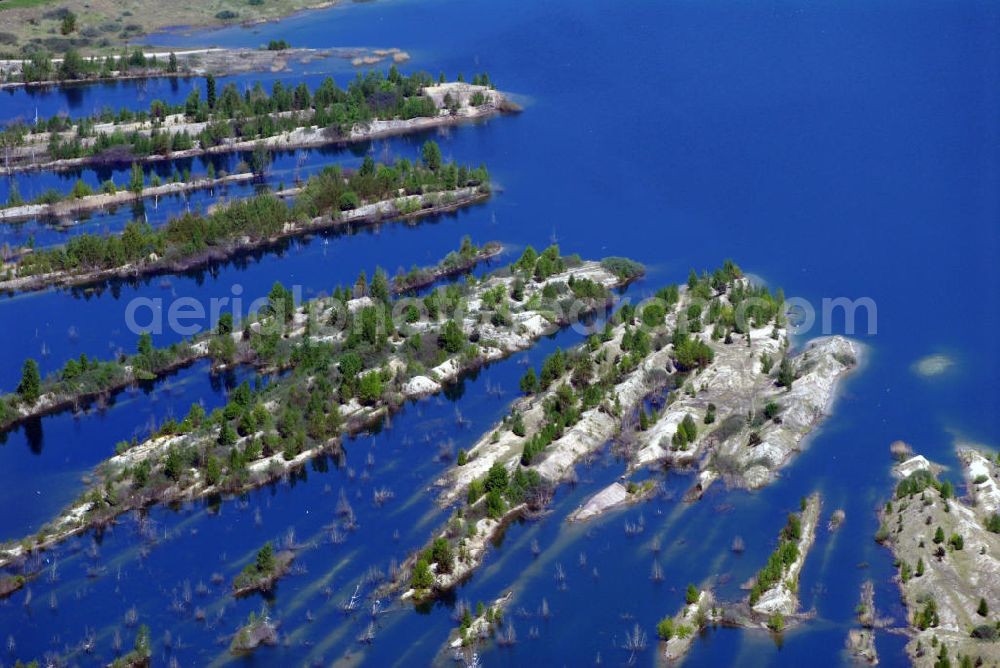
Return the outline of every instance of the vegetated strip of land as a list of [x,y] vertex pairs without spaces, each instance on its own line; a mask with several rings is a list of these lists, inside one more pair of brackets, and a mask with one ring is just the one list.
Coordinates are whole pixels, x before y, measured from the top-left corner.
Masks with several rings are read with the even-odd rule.
[[13,222],[39,218],[64,218],[85,212],[116,207],[133,201],[177,194],[194,190],[210,189],[232,183],[247,182],[256,178],[251,171],[215,177],[210,176],[147,186],[139,185],[137,191],[132,184],[119,186],[110,180],[104,182],[97,194],[80,179],[65,197],[54,190],[44,193],[29,203],[10,205],[0,208],[0,222]]
[[299,11],[329,7],[336,3],[331,0],[270,0],[260,3],[250,3],[243,0],[219,0],[209,3],[156,2],[152,0],[134,0],[127,5],[108,0],[7,0],[0,4],[0,23],[3,27],[0,37],[0,48],[9,57],[21,55],[24,51],[39,50],[61,54],[73,49],[99,54],[114,53],[119,47],[143,41],[150,34],[166,28],[182,26],[186,29],[240,24],[247,25],[276,20]]
[[153,99],[147,111],[110,110],[76,121],[60,115],[30,124],[13,122],[0,132],[4,173],[36,169],[76,169],[85,165],[173,159],[236,151],[250,151],[259,145],[273,150],[362,141],[478,119],[518,108],[494,88],[488,74],[476,74],[472,83],[436,81],[423,71],[406,77],[393,66],[387,74],[371,71],[350,81],[344,90],[330,77],[312,91],[303,82],[293,88],[277,81],[268,93],[259,82],[248,92],[242,95],[232,81],[217,92],[214,76],[207,76],[204,95],[195,87],[183,104],[173,105]]
[[[540,510],[547,504],[555,484],[572,477],[575,461],[599,449],[618,432],[627,432],[640,413],[642,402],[661,388],[668,362],[688,372],[710,365],[714,354],[698,333],[679,326],[671,335],[667,320],[681,311],[678,288],[674,286],[664,289],[669,297],[639,311],[629,303],[623,306],[600,334],[593,334],[586,343],[568,352],[560,350],[546,358],[539,373],[529,368],[520,384],[527,396],[513,404],[509,415],[470,449],[459,453],[457,466],[441,476],[434,486],[441,490],[438,501],[445,506],[466,497],[444,528],[436,533],[428,550],[411,558],[412,575],[408,583],[396,582],[392,587],[409,586],[408,595],[423,597],[452,588],[479,566],[491,538],[509,522],[524,513]],[[529,248],[514,266],[529,276],[553,261]],[[718,292],[725,294],[742,282],[742,273],[730,262],[719,274]],[[591,286],[577,281],[567,281],[567,289],[585,295]],[[765,321],[773,320],[780,311],[773,301],[761,315]],[[626,260],[619,260],[623,273],[635,273]]]
[[879,513],[880,525],[876,540],[891,549],[898,572],[896,577],[907,609],[907,633],[911,637],[905,649],[914,665],[924,667],[946,665],[993,665],[1000,661],[1000,524],[1000,460],[994,452],[962,447],[958,452],[967,488],[967,496],[958,498],[952,481],[939,479],[937,472],[943,468],[918,455],[901,463],[892,470],[898,481],[894,496]]
[[151,50],[138,46],[130,49],[126,46],[121,51],[103,56],[83,56],[75,49],[70,49],[60,58],[52,58],[46,50],[36,50],[22,58],[0,59],[0,89],[18,87],[36,87],[164,77],[223,76],[254,71],[286,72],[290,62],[308,63],[315,60],[333,57],[346,59],[357,65],[371,65],[387,60],[399,63],[409,60],[409,54],[398,49],[338,48],[327,49],[293,48],[284,41],[273,40],[260,48],[210,48],[175,50]]
[[[181,422],[167,421],[156,435],[123,451],[95,469],[95,484],[57,518],[35,535],[0,551],[0,566],[20,558],[31,550],[48,547],[87,528],[111,522],[122,512],[154,503],[251,489],[318,455],[340,446],[341,432],[364,430],[407,400],[437,392],[467,371],[527,347],[577,314],[599,309],[614,300],[610,289],[632,280],[640,268],[633,264],[585,262],[574,256],[562,257],[556,246],[546,251],[543,265],[508,298],[506,291],[512,269],[500,270],[480,280],[439,288],[423,298],[397,305],[384,273],[368,285],[363,276],[347,294],[353,294],[362,286],[365,294],[342,305],[343,289],[338,288],[331,299],[308,303],[309,317],[298,317],[288,304],[293,297],[278,284],[269,298],[281,327],[250,329],[249,346],[274,366],[286,365],[290,373],[255,392],[245,383],[231,393],[228,405],[207,415],[198,403]],[[559,300],[571,297],[569,279],[583,290],[571,311],[564,313]],[[339,323],[346,317],[348,326],[328,331],[312,323]],[[285,336],[303,327],[302,339],[290,344]],[[398,323],[392,320],[393,307],[405,305]]]
[[[77,359],[71,359],[59,370],[42,380],[35,359],[25,359],[21,380],[15,392],[0,396],[0,433],[38,417],[70,409],[77,409],[88,402],[107,396],[141,381],[150,381],[204,358],[211,358],[214,369],[231,367],[235,364],[253,364],[259,368],[273,370],[273,353],[263,357],[248,343],[253,331],[273,325],[273,316],[266,313],[258,320],[254,314],[243,322],[242,331],[236,331],[232,314],[223,314],[215,330],[165,348],[154,348],[150,334],[140,335],[135,354],[104,361],[82,355]],[[480,263],[488,261],[503,252],[500,242],[489,242],[478,248],[465,236],[459,249],[451,252],[433,267],[415,268],[392,278],[391,289],[394,294],[428,286],[441,279],[465,273]],[[310,306],[304,305],[297,307],[294,318],[308,318]],[[305,333],[305,327],[291,331],[286,339],[299,340]],[[376,269],[376,281],[384,280],[384,271]],[[345,302],[354,294],[339,294]],[[273,294],[285,294],[283,286]],[[130,445],[123,442],[118,448],[123,450]]]
[[695,636],[706,629],[709,624],[753,628],[765,628],[778,634],[791,625],[807,617],[799,613],[798,580],[806,558],[813,544],[819,519],[821,501],[818,492],[801,500],[800,513],[790,513],[779,537],[779,546],[770,556],[767,563],[757,574],[749,587],[751,592],[745,601],[735,604],[716,603],[709,589],[698,590],[691,584],[687,589],[685,607],[673,617],[665,617],[656,626],[657,637],[662,641],[660,656],[669,661],[678,661],[688,652]]
[[377,164],[368,157],[360,169],[346,173],[335,165],[310,178],[290,205],[270,192],[230,203],[204,216],[187,212],[156,229],[143,222],[128,223],[120,235],[81,234],[72,238],[64,246],[23,253],[14,261],[3,265],[4,278],[0,282],[0,290],[38,290],[46,287],[88,284],[110,279],[188,270],[274,244],[280,240],[346,224],[372,224],[387,219],[409,219],[446,212],[481,202],[490,196],[489,174],[484,167],[474,168],[443,162],[435,142],[426,142],[422,164],[402,159],[391,165]]
[[[617,433],[617,446],[636,456],[636,434],[649,430],[659,417],[646,415],[643,402],[673,388],[679,390],[710,376],[715,362],[732,363],[715,346],[728,346],[743,359],[744,374],[761,374],[753,363],[760,351],[753,348],[754,337],[770,340],[784,322],[782,294],[751,286],[736,265],[728,262],[712,275],[693,276],[686,290],[671,285],[658,292],[659,299],[640,310],[626,304],[601,333],[569,353],[558,351],[546,359],[539,374],[530,368],[520,384],[527,397],[515,403],[504,421],[484,436],[467,452],[459,452],[458,465],[437,480],[442,506],[466,498],[425,551],[411,557],[408,564],[412,571],[409,581],[387,585],[386,590],[409,586],[405,595],[421,598],[452,588],[472,573],[484,556],[490,540],[515,517],[544,508],[557,482],[573,477],[574,462],[594,452]],[[766,384],[790,387],[796,380],[796,371],[790,361],[782,365],[778,380],[764,375]],[[735,395],[712,410],[725,414],[743,410],[735,404],[754,398]],[[645,495],[648,488],[629,484],[615,504]],[[529,249],[516,265],[528,271],[543,259]],[[684,444],[698,442],[698,430],[689,417],[685,422]],[[805,410],[797,405],[804,397],[788,393],[788,411]],[[736,312],[745,313],[746,324],[735,319]],[[705,301],[694,302],[696,294],[705,293]],[[757,390],[751,381],[748,392]],[[569,283],[569,289],[584,289]]]

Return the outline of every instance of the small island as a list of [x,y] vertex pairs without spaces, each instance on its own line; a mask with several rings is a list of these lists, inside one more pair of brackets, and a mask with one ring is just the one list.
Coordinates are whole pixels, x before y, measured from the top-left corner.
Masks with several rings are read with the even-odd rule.
[[213,168],[203,177],[193,177],[189,174],[175,174],[177,180],[162,184],[158,177],[154,176],[149,185],[144,184],[144,176],[136,163],[133,168],[133,176],[128,184],[117,184],[110,179],[102,183],[98,192],[82,180],[78,180],[70,191],[64,194],[51,188],[28,202],[24,202],[16,189],[16,183],[12,182],[12,194],[5,207],[0,208],[0,222],[16,222],[36,218],[66,221],[73,216],[90,211],[112,209],[122,205],[149,198],[156,200],[160,198],[196,190],[212,190],[236,183],[246,183],[254,181],[258,176],[248,170],[239,173],[216,176]]
[[249,564],[237,575],[232,584],[233,596],[240,597],[256,592],[267,592],[271,590],[276,582],[288,572],[294,559],[294,553],[290,550],[285,550],[275,553],[271,542],[267,542],[257,553],[254,562]]
[[250,654],[262,645],[273,646],[278,643],[277,624],[263,611],[259,614],[251,611],[246,622],[235,634],[230,644],[230,653],[236,656],[241,656]]
[[661,642],[658,654],[658,664],[674,664],[684,657],[689,650],[697,633],[706,628],[708,624],[719,621],[719,612],[712,593],[709,589],[698,590],[694,585],[689,585],[685,593],[685,604],[679,612],[672,617],[665,617],[657,624],[656,633]]
[[952,661],[957,665],[990,665],[1000,661],[1000,648],[997,612],[1000,608],[1000,519],[996,493],[1000,470],[995,456],[964,447],[959,452],[968,487],[968,500],[957,498],[953,482],[938,478],[941,467],[918,455],[895,466],[894,473],[898,480],[893,498],[886,502],[879,514],[881,524],[875,539],[892,551],[898,571],[897,580],[907,609],[909,642],[905,649],[915,666],[940,666]]

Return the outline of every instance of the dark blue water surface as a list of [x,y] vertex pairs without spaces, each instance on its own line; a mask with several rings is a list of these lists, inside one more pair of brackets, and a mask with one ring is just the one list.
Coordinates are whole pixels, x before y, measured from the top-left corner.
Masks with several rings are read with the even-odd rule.
[[[496,3],[449,0],[383,0],[308,13],[254,28],[156,36],[167,46],[252,45],[283,37],[297,46],[398,46],[414,56],[403,68],[471,74],[485,70],[524,104],[525,113],[428,135],[277,157],[269,184],[291,183],[301,154],[304,172],[329,164],[356,165],[366,151],[381,159],[413,156],[424,138],[436,138],[447,157],[488,166],[499,191],[489,202],[443,218],[318,236],[190,275],[172,275],[90,289],[56,290],[0,298],[0,388],[13,389],[25,356],[36,356],[46,372],[83,352],[104,356],[136,342],[123,317],[130,300],[216,297],[264,294],[276,279],[315,295],[380,264],[389,270],[436,261],[465,235],[539,247],[556,237],[564,250],[588,257],[627,255],[647,263],[650,275],[627,293],[633,299],[730,256],[751,272],[822,309],[823,298],[871,298],[877,306],[877,333],[868,334],[863,312],[855,335],[867,345],[864,367],[848,380],[831,416],[778,482],[757,494],[714,489],[696,505],[679,502],[690,477],[657,473],[672,494],[580,527],[562,521],[582,500],[621,474],[624,464],[607,453],[579,469],[580,484],[559,490],[548,516],[513,526],[456,598],[489,601],[513,588],[510,614],[520,639],[512,648],[484,648],[485,665],[653,664],[656,620],[679,609],[687,583],[716,579],[719,596],[733,599],[769,553],[787,512],[812,490],[824,493],[824,515],[843,507],[848,520],[838,533],[820,532],[800,582],[802,604],[816,619],[775,641],[764,633],[717,629],[696,641],[689,664],[839,665],[862,579],[874,579],[880,612],[904,620],[888,553],[874,543],[874,509],[890,488],[888,442],[902,438],[930,457],[953,465],[956,437],[997,447],[1000,362],[995,344],[1000,298],[994,267],[1000,251],[1000,8],[989,2],[838,2],[792,3],[654,2]],[[299,665],[347,660],[373,665],[424,665],[435,660],[453,627],[453,599],[423,609],[385,600],[373,645],[356,641],[369,622],[370,599],[350,615],[340,609],[373,565],[382,569],[424,543],[444,517],[426,488],[449,464],[436,458],[441,447],[466,447],[506,411],[523,369],[519,362],[580,340],[577,332],[565,332],[518,357],[493,365],[445,396],[410,405],[378,434],[347,441],[343,459],[316,460],[301,476],[240,497],[150,510],[154,540],[131,517],[103,534],[86,534],[44,557],[57,568],[30,582],[31,604],[22,591],[0,607],[0,628],[15,639],[17,657],[72,653],[89,629],[96,638],[95,654],[73,654],[81,665],[109,661],[116,629],[127,646],[135,632],[124,621],[130,607],[152,628],[156,662],[206,666],[230,661],[225,645],[248,613],[266,604],[281,623],[282,643],[239,663]],[[198,364],[152,390],[124,395],[106,413],[45,418],[40,436],[16,431],[0,449],[5,501],[38,506],[6,513],[0,531],[6,539],[30,531],[82,488],[80,477],[121,439],[193,400],[222,401]],[[138,92],[134,83],[0,93],[0,119],[51,113],[88,114],[105,105],[143,107],[155,96],[179,102],[199,80],[155,80]],[[269,599],[232,601],[227,583],[265,540],[282,538],[291,526],[301,544],[296,570]],[[333,543],[329,528],[340,489],[351,498],[360,527]],[[108,175],[85,169],[78,175],[18,175],[18,188],[70,187],[78,176],[97,184]],[[305,65],[297,74],[314,85],[328,71],[343,83],[352,74],[342,60]],[[3,231],[4,240],[31,233],[57,244],[66,234],[35,220]],[[884,665],[904,665],[903,637],[885,634],[877,639]],[[941,377],[915,375],[913,363],[936,352],[955,362]],[[118,229],[134,214],[123,210],[91,216],[89,230]],[[633,658],[621,645],[636,622],[649,634],[648,648]],[[145,212],[156,225],[188,206],[172,198]],[[382,509],[372,503],[373,490],[386,485],[396,496]],[[642,515],[646,531],[630,538],[623,527]],[[748,543],[742,556],[727,549],[737,533]],[[666,580],[650,581],[653,559],[659,560]],[[827,331],[845,333],[845,318],[837,314]],[[208,590],[185,601],[185,582]],[[166,331],[153,337],[159,345],[182,337]],[[212,197],[192,194],[191,207],[203,208]],[[553,614],[546,620],[537,613],[544,599]],[[820,321],[803,338],[825,333]],[[456,409],[471,423],[458,428]]]

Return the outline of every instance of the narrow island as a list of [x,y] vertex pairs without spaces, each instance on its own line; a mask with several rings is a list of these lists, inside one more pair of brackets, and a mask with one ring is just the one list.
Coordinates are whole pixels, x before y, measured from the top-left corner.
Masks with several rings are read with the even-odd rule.
[[848,633],[847,646],[852,656],[871,665],[877,665],[879,662],[877,650],[875,643],[875,629],[883,625],[884,621],[879,619],[876,614],[874,583],[870,580],[865,580],[862,585],[857,612],[858,627],[850,629]]
[[[261,350],[253,345],[252,334],[280,326],[275,321],[276,306],[286,300],[287,290],[279,284],[272,288],[272,303],[263,313],[251,314],[241,323],[236,323],[231,313],[221,314],[215,329],[163,348],[155,348],[150,334],[139,335],[135,353],[112,360],[101,360],[84,355],[68,360],[60,370],[42,378],[36,360],[29,358],[23,363],[21,379],[15,391],[0,396],[0,434],[31,419],[67,410],[78,410],[94,402],[101,402],[118,392],[137,383],[153,381],[206,357],[211,360],[213,370],[231,368],[236,365],[252,365],[263,371],[276,371],[286,367],[291,357],[291,347],[306,335],[305,328],[295,329],[279,340],[272,349]],[[417,288],[426,287],[441,279],[462,274],[500,254],[503,246],[496,241],[477,246],[466,236],[459,247],[432,267],[413,268],[392,278],[391,292],[397,295]],[[389,281],[384,270],[377,267],[373,280],[377,292]],[[303,320],[309,316],[307,304],[295,309],[293,320]],[[353,290],[363,297],[368,288],[366,280],[362,289],[361,277]],[[137,443],[119,442],[115,451],[122,451]],[[344,288],[337,296],[343,300],[351,297]]]
[[1000,661],[1000,623],[996,614],[1000,607],[1000,522],[996,493],[1000,472],[995,455],[963,447],[958,453],[967,484],[967,497],[957,498],[953,482],[937,477],[943,468],[918,455],[896,465],[893,470],[898,482],[892,499],[886,502],[879,514],[881,524],[875,539],[891,550],[898,570],[897,580],[906,606],[909,641],[905,648],[915,666],[966,665],[992,665]]
[[88,284],[111,279],[189,270],[257,249],[266,248],[284,239],[348,224],[371,224],[393,219],[402,220],[443,213],[484,201],[492,193],[486,167],[472,168],[442,161],[440,149],[434,141],[425,142],[419,164],[402,158],[391,165],[376,163],[369,156],[359,169],[345,172],[338,166],[326,168],[299,188],[292,204],[270,192],[225,204],[204,215],[188,212],[155,229],[142,221],[129,223],[120,235],[80,234],[62,246],[34,251],[29,249],[1,266],[0,291],[31,291],[47,287]]
[[97,192],[82,180],[78,180],[69,192],[65,194],[50,188],[29,202],[23,202],[15,187],[6,207],[0,208],[0,222],[7,223],[39,218],[66,220],[81,213],[110,209],[144,199],[153,199],[198,190],[212,190],[236,183],[250,183],[258,177],[248,169],[237,173],[216,175],[210,163],[206,176],[192,178],[190,174],[177,174],[177,179],[163,184],[155,174],[150,180],[149,186],[145,184],[141,169],[135,164],[129,184],[117,184],[111,179],[104,181]]
[[468,665],[473,659],[477,648],[481,647],[492,638],[498,646],[513,645],[518,640],[512,621],[504,615],[505,610],[513,598],[513,591],[507,591],[492,603],[487,605],[480,601],[474,608],[465,600],[458,601],[454,615],[459,621],[458,628],[453,631],[439,654],[443,658],[450,654],[456,661],[465,660]]
[[45,48],[37,48],[19,58],[0,58],[0,88],[36,87],[168,77],[228,76],[250,72],[288,72],[290,63],[307,63],[332,57],[348,60],[356,66],[369,66],[388,60],[399,64],[409,59],[409,54],[399,49],[339,48],[318,49],[293,47],[284,40],[271,40],[258,48],[198,48],[179,50],[166,50],[124,46],[121,50],[100,55],[83,55],[77,48],[69,48],[59,57],[54,57]]
[[386,74],[374,71],[355,77],[344,90],[329,77],[312,91],[303,83],[293,88],[276,81],[268,93],[259,81],[245,96],[231,82],[217,92],[214,76],[207,77],[204,96],[195,88],[183,104],[173,105],[154,99],[147,110],[137,112],[124,108],[75,121],[62,115],[41,120],[30,126],[22,122],[11,123],[0,132],[0,145],[3,149],[1,173],[41,169],[53,171],[76,169],[88,165],[170,160],[241,151],[250,152],[259,147],[272,151],[359,142],[485,118],[501,113],[519,109],[494,87],[487,73],[475,75],[473,82],[434,80],[426,72],[404,76],[393,66]]
[[688,586],[685,595],[685,603],[681,610],[673,616],[664,617],[657,625],[656,634],[661,642],[657,658],[657,665],[674,664],[684,657],[690,649],[696,635],[710,624],[719,621],[719,611],[715,604],[714,596],[709,589],[697,589],[693,584]]
[[233,595],[237,597],[245,596],[255,592],[266,592],[271,591],[275,583],[288,572],[294,559],[294,552],[290,550],[285,550],[275,553],[271,542],[267,542],[257,553],[254,562],[249,564],[237,575],[232,584]]
[[235,634],[230,644],[230,653],[235,656],[242,656],[250,654],[261,646],[275,646],[278,641],[277,624],[263,609],[260,613],[250,612],[246,622]]
[[[337,288],[333,297],[308,302],[301,317],[290,304],[292,296],[277,285],[271,303],[277,327],[249,329],[249,342],[260,355],[289,371],[257,391],[245,384],[232,393],[226,406],[208,414],[196,403],[182,421],[170,421],[149,439],[125,449],[95,468],[91,487],[35,536],[0,547],[0,566],[22,559],[30,551],[46,548],[88,528],[107,524],[124,512],[151,504],[197,498],[210,494],[235,493],[265,484],[316,456],[339,448],[341,433],[366,430],[408,400],[436,393],[468,371],[523,349],[577,317],[607,306],[615,299],[611,290],[635,279],[642,267],[616,259],[597,262],[561,255],[554,245],[540,255],[528,281],[512,265],[484,277],[440,287],[422,298],[394,296],[383,273],[368,285],[363,275],[355,286],[362,295],[343,302],[344,288]],[[291,345],[280,346],[283,337],[302,328],[302,338]],[[579,290],[566,313],[563,301],[572,294],[570,284]]]

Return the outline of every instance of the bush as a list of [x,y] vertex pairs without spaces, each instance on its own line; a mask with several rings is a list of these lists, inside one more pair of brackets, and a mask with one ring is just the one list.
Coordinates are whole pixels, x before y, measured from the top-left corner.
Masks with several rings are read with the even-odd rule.
[[669,617],[665,617],[658,622],[656,629],[659,638],[664,641],[668,641],[674,636],[674,628],[673,619]]
[[428,589],[432,587],[434,583],[434,577],[430,570],[429,565],[425,559],[419,559],[416,563],[411,578],[411,586],[415,589],[419,590]]
[[640,276],[645,272],[645,267],[640,263],[627,258],[612,256],[601,260],[602,267],[622,280],[631,280]]

